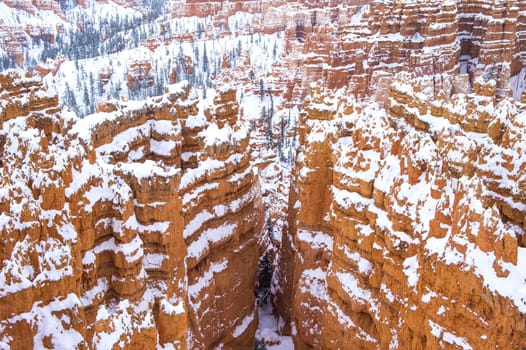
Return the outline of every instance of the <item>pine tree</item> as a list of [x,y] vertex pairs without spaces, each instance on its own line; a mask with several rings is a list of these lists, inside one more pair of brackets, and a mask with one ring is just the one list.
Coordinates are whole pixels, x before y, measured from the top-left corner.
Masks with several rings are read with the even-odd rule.
[[[256,294],[258,305],[262,306],[267,304],[270,292],[270,288],[272,280],[273,270],[273,265],[270,259],[268,249],[261,258],[258,265],[258,283],[257,285]],[[267,219],[267,223],[270,223],[270,219]]]
[[274,113],[274,109],[273,96],[272,91],[271,93],[270,89],[268,93],[270,97],[270,107],[269,112],[270,118],[273,118]]
[[91,103],[90,98],[86,84],[87,83],[84,83],[83,88],[83,99],[84,107],[87,112],[91,111],[90,110]]
[[267,348],[266,344],[262,341],[258,339],[256,339],[255,346],[254,350],[266,350]]
[[262,122],[265,122],[267,118],[266,117],[267,115],[265,106],[262,106],[261,109],[260,113],[260,117]]
[[284,147],[285,135],[285,128],[283,115],[281,115],[280,126],[280,137],[278,141],[278,150],[279,156],[281,161],[285,161]]
[[89,77],[90,93],[91,96],[95,96],[94,81],[93,73],[90,70]]
[[264,86],[263,79],[260,79],[260,100],[263,101],[264,93]]
[[206,43],[203,43],[203,58],[202,67],[203,72],[208,72],[209,70],[209,64],[207,54]]
[[79,114],[78,111],[78,107],[75,96],[73,92],[67,82],[66,83],[64,97],[64,102],[66,106],[67,106],[77,114]]

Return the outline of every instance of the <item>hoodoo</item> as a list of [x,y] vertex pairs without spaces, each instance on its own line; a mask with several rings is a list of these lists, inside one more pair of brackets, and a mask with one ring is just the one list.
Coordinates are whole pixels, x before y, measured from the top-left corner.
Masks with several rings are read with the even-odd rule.
[[526,1],[470,0],[334,1],[330,0],[264,1],[67,0],[43,1],[3,1],[0,11],[0,349],[160,349],[199,350],[490,349],[526,349],[526,50]]

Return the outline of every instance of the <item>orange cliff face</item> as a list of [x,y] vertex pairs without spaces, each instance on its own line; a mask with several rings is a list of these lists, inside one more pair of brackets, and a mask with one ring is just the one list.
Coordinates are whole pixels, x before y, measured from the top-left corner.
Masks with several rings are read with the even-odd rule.
[[296,349],[367,349],[520,348],[525,346],[526,295],[523,287],[526,276],[523,267],[526,261],[523,183],[526,169],[523,155],[525,106],[506,100],[495,103],[496,82],[476,81],[474,94],[455,94],[450,100],[429,100],[410,85],[397,81],[390,87],[387,110],[373,104],[362,104],[341,90],[334,94],[315,85],[306,104],[299,128],[301,144],[293,180],[289,217],[290,232],[284,236],[282,256],[284,261],[279,273],[282,288],[274,300],[281,317],[289,321]]
[[239,11],[254,13],[261,13],[265,6],[262,2],[253,0],[249,1],[235,0],[226,2],[219,0],[206,1],[200,0],[186,0],[182,1],[175,1],[171,3],[171,13],[173,18],[182,17],[190,17],[195,16],[199,17],[216,16],[216,19],[225,18]]
[[[525,347],[526,213],[524,141],[526,92],[510,100],[511,90],[518,93],[524,65],[524,6],[523,2],[467,1],[185,1],[172,2],[172,17],[208,17],[203,35],[208,40],[230,40],[239,11],[253,14],[250,24],[232,37],[275,34],[274,65],[261,65],[246,39],[235,66],[226,54],[214,63],[224,68],[213,82],[232,81],[249,97],[244,109],[263,106],[268,94],[273,96],[274,120],[254,119],[252,111],[245,111],[255,130],[249,131],[240,120],[243,115],[232,87],[223,87],[204,102],[185,83],[168,86],[163,96],[143,101],[100,103],[98,113],[80,121],[59,106],[58,97],[44,90],[39,79],[22,77],[13,72],[0,75],[0,141],[2,182],[0,197],[0,348],[85,348],[112,347],[118,348],[253,349],[258,317],[254,297],[259,258],[263,253],[276,264],[270,296],[283,334],[292,334],[296,349],[518,349]],[[159,36],[144,40],[147,60],[136,57],[122,76],[132,91],[154,84],[157,47],[179,41],[186,44],[203,39],[194,31],[170,34],[168,19],[163,15]],[[0,24],[0,30],[7,33],[0,47],[22,60],[25,35]],[[199,57],[175,56],[169,78],[174,83],[182,65],[189,74],[200,74]],[[297,154],[293,165],[285,164],[288,158],[271,150],[288,132],[290,156]],[[122,74],[108,65],[99,67],[98,76],[104,85]],[[26,27],[28,36],[52,38],[46,28]],[[62,63],[50,62],[35,69],[43,75],[56,71]],[[284,117],[290,108],[301,115],[283,130]],[[49,2],[19,2],[26,9]],[[117,1],[124,6],[134,6],[130,1]]]
[[447,93],[464,92],[464,80],[474,81],[479,76],[497,81],[497,99],[512,95],[509,83],[510,77],[517,75],[524,66],[524,25],[521,19],[524,13],[522,2],[504,3],[478,0],[474,1],[370,1],[351,2],[311,1],[279,3],[272,3],[265,9],[260,25],[254,25],[255,30],[266,33],[285,30],[285,53],[279,63],[286,67],[287,74],[282,75],[280,84],[289,91],[289,97],[297,105],[308,95],[310,82],[323,81],[323,85],[329,88],[347,87],[359,98],[373,96],[380,102],[385,103],[386,89],[396,73],[403,71],[409,73],[412,79],[419,80],[426,94],[435,97],[443,90]]
[[253,290],[256,282],[257,267],[260,250],[258,243],[263,221],[263,210],[259,189],[249,161],[249,130],[239,122],[236,90],[227,87],[219,90],[212,103],[200,115],[189,110],[182,119],[183,135],[188,135],[188,142],[183,141],[183,158],[187,169],[182,178],[181,187],[184,220],[186,224],[183,234],[188,250],[187,258],[190,340],[189,349],[212,349],[221,346],[230,349],[248,349],[254,347],[254,335],[258,322]]
[[[101,107],[104,111],[80,120],[58,106],[56,96],[46,92],[37,80],[12,73],[0,77],[2,88],[1,170],[2,174],[0,266],[0,344],[13,348],[96,348],[101,347],[150,349],[169,344],[178,349],[210,349],[220,344],[234,348],[253,347],[256,320],[254,294],[245,292],[254,288],[259,254],[257,241],[261,211],[259,194],[247,158],[248,135],[238,121],[234,89],[220,93],[208,112],[200,111],[186,84],[169,86],[164,96],[138,103],[111,102]],[[197,137],[199,141],[198,158],[193,168],[183,168],[187,129],[198,125],[203,130]],[[227,139],[216,139],[217,131]]]

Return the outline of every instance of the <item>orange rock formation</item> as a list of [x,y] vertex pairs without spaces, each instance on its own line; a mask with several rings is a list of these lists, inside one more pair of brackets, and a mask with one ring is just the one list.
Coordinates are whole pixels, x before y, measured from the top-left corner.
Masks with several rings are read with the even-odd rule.
[[430,100],[409,85],[397,81],[390,89],[387,109],[363,105],[341,91],[334,95],[315,86],[306,105],[301,125],[301,152],[297,163],[289,216],[290,233],[284,237],[280,275],[284,288],[275,301],[282,317],[291,321],[296,349],[367,349],[520,348],[525,346],[526,299],[524,292],[524,221],[525,199],[520,190],[525,173],[523,150],[524,107],[520,104],[515,107],[508,99],[495,103],[496,81],[485,83],[482,79],[476,82],[473,95],[456,94],[449,100]]
[[[105,111],[80,120],[58,107],[56,97],[43,90],[38,80],[22,77],[12,72],[1,76],[2,98],[2,169],[0,273],[0,345],[15,348],[51,347],[84,348],[100,347],[149,349],[168,344],[178,349],[210,349],[221,345],[228,348],[252,348],[257,320],[253,291],[259,254],[257,243],[262,221],[259,194],[247,159],[248,133],[238,122],[235,90],[224,89],[205,113],[197,108],[198,101],[189,98],[189,87],[184,84],[170,86],[162,97],[131,105],[114,101],[103,106]],[[182,168],[185,144],[194,142],[183,129],[202,129],[196,136],[198,157],[190,168]]]

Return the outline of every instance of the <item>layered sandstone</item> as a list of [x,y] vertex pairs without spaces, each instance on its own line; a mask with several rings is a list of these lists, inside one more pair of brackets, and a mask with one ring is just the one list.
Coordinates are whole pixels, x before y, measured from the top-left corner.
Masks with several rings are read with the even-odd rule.
[[210,1],[196,0],[184,0],[186,1],[172,3],[171,13],[173,18],[182,17],[189,17],[194,16],[201,17],[214,16],[218,22],[225,19],[231,15],[239,11],[254,13],[261,13],[266,5],[260,2],[254,0],[250,1],[233,0],[227,1],[214,0]]
[[186,172],[182,178],[181,189],[183,207],[182,212],[186,225],[183,234],[188,250],[187,259],[190,338],[189,349],[227,348],[232,349],[248,349],[254,346],[254,334],[257,327],[257,313],[253,291],[255,286],[259,252],[258,238],[262,227],[262,210],[260,194],[253,174],[248,150],[249,140],[248,128],[238,121],[238,105],[236,101],[236,90],[228,86],[219,90],[212,102],[204,108],[204,113],[195,114],[190,107],[182,120],[184,140],[183,145]]
[[[171,35],[168,22],[159,24],[160,35],[144,40],[144,58],[136,57],[123,76],[132,91],[153,86],[159,45],[229,38],[243,11],[256,15],[235,36],[273,35],[283,40],[284,51],[271,68],[257,63],[247,40],[236,42],[237,62],[232,63],[227,52],[213,63],[223,69],[214,82],[233,81],[248,95],[270,94],[287,107],[298,106],[302,109],[298,130],[297,157],[290,170],[273,148],[283,137],[275,120],[254,122],[254,133],[264,136],[249,142],[250,131],[242,124],[234,87],[222,88],[204,102],[185,83],[167,87],[165,95],[145,102],[101,102],[98,113],[80,122],[59,107],[56,95],[44,91],[39,80],[11,74],[0,76],[2,130],[0,134],[3,174],[1,262],[0,344],[18,348],[67,346],[72,347],[152,347],[252,349],[258,319],[253,295],[258,259],[268,244],[280,248],[266,253],[279,266],[274,276],[272,298],[283,334],[292,334],[297,349],[442,349],[520,348],[525,346],[524,262],[526,200],[524,196],[524,114],[526,98],[520,87],[524,71],[525,6],[522,1],[308,1],[172,1],[172,17],[207,17],[204,29],[196,26]],[[25,30],[0,23],[0,46],[21,64],[30,37],[53,40],[58,27],[28,26]],[[171,59],[170,82],[177,82],[181,72],[199,75],[203,66],[198,54],[181,53]],[[121,71],[106,65],[97,72],[102,84],[119,78]],[[37,68],[41,75],[55,72],[59,62]],[[19,2],[24,9],[44,2]]]
[[[523,151],[524,109],[507,99],[495,103],[496,83],[480,80],[475,85],[475,92],[469,95],[457,94],[450,99],[432,100],[405,83],[397,82],[390,87],[388,109],[362,105],[341,91],[335,95],[316,87],[306,105],[301,130],[303,141],[297,164],[289,215],[290,233],[284,237],[284,248],[288,257],[282,270],[283,290],[276,301],[282,317],[290,319],[296,348],[340,349],[355,348],[453,349],[518,348],[525,346],[524,249],[524,211],[526,207],[521,188],[525,172]],[[292,309],[285,308],[287,302],[292,302]]]
[[150,60],[146,58],[139,58],[131,62],[128,68],[126,79],[128,88],[132,90],[138,90],[147,88],[153,86],[155,79],[151,71],[152,68]]
[[40,10],[53,12],[55,14],[60,17],[65,17],[60,7],[60,3],[55,1],[49,0],[31,0],[33,1],[26,0],[18,1],[8,0],[4,1],[5,5],[12,8],[20,9],[27,12],[31,14],[35,14],[36,12]]
[[420,81],[426,94],[434,99],[442,90],[448,95],[465,91],[463,80],[468,79],[472,82],[479,77],[496,80],[497,86],[497,99],[511,95],[510,77],[519,74],[523,66],[524,28],[521,19],[524,15],[523,2],[465,1],[420,1],[414,1],[302,2],[273,3],[266,8],[260,25],[255,24],[255,29],[266,33],[285,31],[286,54],[283,59],[289,73],[281,78],[281,85],[289,91],[296,90],[290,97],[297,103],[309,93],[309,83],[320,80],[329,88],[349,87],[358,97],[374,95],[378,101],[385,103],[386,90],[396,73],[401,71],[408,72],[412,78]]
[[[177,349],[241,348],[253,346],[255,327],[257,323],[253,290],[256,278],[261,214],[259,194],[248,158],[248,134],[238,120],[234,89],[223,90],[207,110],[199,109],[186,82],[168,87],[165,95],[145,102],[124,103],[115,101],[99,105],[100,112],[81,120],[58,107],[56,97],[42,89],[37,80],[12,73],[2,76],[2,202],[0,293],[0,345],[13,348],[153,348],[170,345]],[[200,147],[193,168],[183,168],[184,146],[188,141],[183,130],[199,124],[202,132],[195,136]]]

